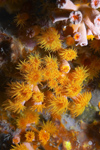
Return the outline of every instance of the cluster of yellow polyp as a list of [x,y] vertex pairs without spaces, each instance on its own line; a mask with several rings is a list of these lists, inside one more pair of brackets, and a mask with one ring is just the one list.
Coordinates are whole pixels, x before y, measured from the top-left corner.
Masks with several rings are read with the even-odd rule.
[[[60,136],[59,129],[58,131],[59,126],[56,122],[55,118],[59,118],[60,123],[60,116],[64,113],[68,112],[73,116],[71,117],[76,117],[82,114],[92,97],[91,92],[85,91],[87,92],[82,92],[83,86],[83,82],[86,82],[89,75],[89,70],[84,66],[79,66],[72,68],[70,64],[72,60],[76,59],[78,57],[77,50],[71,47],[69,48],[63,48],[62,41],[60,40],[60,36],[55,28],[51,27],[45,30],[41,35],[37,36],[38,46],[40,48],[39,52],[38,49],[34,52],[28,55],[24,61],[20,61],[17,66],[17,70],[20,71],[22,78],[21,80],[14,81],[8,84],[7,92],[8,98],[3,105],[4,109],[9,111],[16,116],[15,122],[16,120],[16,128],[20,129],[20,132],[13,136],[13,144],[15,144],[11,150],[22,150],[26,149],[33,150],[34,145],[38,147],[40,144],[45,147],[45,145],[52,143],[54,139]],[[40,114],[42,115],[47,113],[49,114],[51,119],[46,122],[41,123],[40,118]],[[53,145],[52,149],[53,148],[57,149],[60,141],[59,142],[55,141],[57,145]],[[69,143],[67,147],[72,147]],[[45,55],[41,54],[43,50]],[[55,56],[55,52],[57,53]],[[52,52],[52,54],[49,53]],[[20,143],[20,145],[17,144]]]
[[[19,37],[20,40],[24,39],[33,42],[35,41],[35,47],[33,51],[32,51],[27,48],[22,51],[22,59],[17,64],[16,71],[20,77],[18,78],[12,76],[12,82],[9,82],[7,88],[6,92],[7,98],[3,103],[1,111],[2,117],[1,121],[7,120],[11,127],[11,130],[7,130],[12,136],[12,146],[10,150],[37,150],[41,149],[50,150],[58,150],[61,145],[63,150],[88,150],[91,146],[91,141],[87,141],[82,143],[77,142],[77,138],[78,132],[73,130],[69,131],[64,127],[61,121],[62,114],[67,114],[73,118],[77,117],[83,114],[84,111],[92,97],[91,89],[87,88],[86,90],[86,86],[90,80],[93,81],[94,77],[98,77],[100,72],[100,59],[97,55],[100,49],[100,17],[99,10],[95,10],[100,6],[100,2],[95,0],[91,0],[91,8],[89,4],[75,5],[73,2],[64,0],[58,0],[58,8],[52,12],[53,25],[44,27],[34,23],[34,25],[31,24],[33,14],[31,14],[34,10],[30,11],[31,5],[27,8],[27,12],[25,11],[28,1],[23,8],[14,18],[14,22],[18,28],[18,33],[23,29],[25,37],[21,38]],[[11,7],[16,4],[18,10],[18,6],[22,7],[22,4],[27,1],[23,0],[21,4],[18,0],[7,0],[8,8],[5,4],[6,0],[2,2],[2,7],[5,6],[11,12],[17,9]],[[34,4],[36,2],[30,1],[30,4]],[[7,117],[4,112],[9,112]],[[44,1],[40,0],[41,4]],[[6,125],[2,123],[4,127]]]

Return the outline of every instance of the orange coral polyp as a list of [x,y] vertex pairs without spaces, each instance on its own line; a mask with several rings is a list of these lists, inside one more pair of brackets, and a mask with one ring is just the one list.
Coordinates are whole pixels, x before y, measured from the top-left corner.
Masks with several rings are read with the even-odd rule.
[[37,112],[33,111],[29,110],[31,109],[26,109],[19,117],[17,120],[17,125],[19,129],[25,129],[26,127],[31,125],[32,124],[37,124],[39,120],[39,114]]
[[48,121],[45,123],[43,123],[42,129],[48,132],[48,134],[49,132],[51,136],[52,135],[56,133],[57,131],[57,129],[55,125],[52,121]]
[[61,70],[66,73],[68,73],[70,69],[70,66],[63,66]]
[[93,40],[94,39],[94,35],[90,34],[92,35],[87,35],[87,39],[89,40]]
[[69,72],[71,68],[70,69],[70,64],[67,62],[69,61],[63,60],[62,61],[59,68],[60,68],[60,71],[64,73],[68,73]]
[[31,110],[29,109],[28,109],[24,111],[24,116],[27,120],[27,124],[31,124],[32,123],[37,124],[39,120],[39,113]]
[[39,135],[39,140],[45,145],[48,141],[50,138],[50,133],[48,133],[48,132],[44,130],[40,130]]
[[13,137],[12,142],[13,144],[17,144],[20,143],[20,136],[19,135],[15,135],[15,137]]
[[27,131],[25,135],[26,140],[27,142],[31,142],[35,140],[35,133],[32,131]]
[[19,117],[17,120],[17,127],[20,129],[25,129],[27,125],[27,121],[25,117]]
[[[44,81],[47,80],[51,81],[56,80],[59,76],[59,70],[53,67],[51,68],[53,69],[45,68],[44,67],[43,73],[43,77]],[[49,83],[48,82],[48,84],[49,84]]]

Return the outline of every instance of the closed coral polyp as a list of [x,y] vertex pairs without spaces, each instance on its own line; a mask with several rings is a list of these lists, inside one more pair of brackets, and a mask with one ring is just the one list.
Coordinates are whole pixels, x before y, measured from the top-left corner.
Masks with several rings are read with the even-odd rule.
[[75,44],[75,41],[73,37],[69,36],[66,38],[66,42],[67,46],[71,46]]
[[94,20],[94,22],[95,26],[100,27],[100,14],[96,16]]
[[[63,73],[68,73],[69,72],[71,68],[70,69],[70,64],[67,62],[69,61],[63,60],[60,65],[60,71]],[[66,56],[65,55],[65,57],[66,57]]]
[[75,40],[75,41],[79,41],[81,38],[81,34],[78,32],[76,32],[73,37]]
[[20,143],[20,136],[16,135],[18,136],[13,137],[12,142],[13,144],[17,144]]
[[95,9],[99,8],[100,6],[100,0],[91,0],[91,7]]
[[82,13],[79,11],[72,11],[69,16],[70,20],[72,24],[77,24],[81,23],[82,19]]

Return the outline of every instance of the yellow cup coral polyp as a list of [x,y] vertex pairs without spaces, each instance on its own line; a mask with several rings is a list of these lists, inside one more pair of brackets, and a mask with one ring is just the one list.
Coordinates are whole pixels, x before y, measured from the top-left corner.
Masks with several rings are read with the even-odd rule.
[[38,36],[38,45],[39,43],[41,48],[45,48],[45,50],[53,51],[54,52],[58,50],[60,47],[61,49],[61,44],[60,35],[59,35],[57,30],[55,28],[51,27],[46,30],[47,31],[42,32],[42,35]]
[[77,80],[76,82],[74,81],[70,81],[70,82],[64,85],[64,89],[65,95],[67,95],[69,97],[73,97],[78,95],[78,93],[80,93],[82,89],[82,84],[81,86],[79,82],[78,84]]
[[17,67],[17,69],[19,69],[21,73],[25,74],[31,72],[31,70],[35,69],[39,69],[39,68],[41,65],[41,59],[39,55],[35,53],[32,54],[31,53],[28,57],[28,60],[20,61],[20,62]]
[[43,127],[42,128],[49,133],[51,134],[49,135],[52,135],[56,133],[57,129],[55,125],[52,121],[48,121],[45,123],[43,123]]
[[50,112],[55,115],[55,114],[59,115],[63,113],[64,111],[65,113],[68,107],[69,102],[68,101],[67,97],[63,96],[60,95],[60,96],[55,97],[55,95],[50,101],[50,103],[49,108],[50,106]]
[[24,106],[25,102],[26,101],[20,102],[19,102],[15,100],[16,101],[12,101],[9,99],[7,99],[2,106],[3,106],[5,110],[7,110],[11,111],[15,113],[20,113],[20,111],[22,111],[27,107]]
[[33,84],[35,86],[41,82],[42,80],[42,70],[40,69],[33,69],[32,71],[24,75],[25,80],[31,84]]
[[29,15],[26,13],[22,13],[20,14],[21,13],[17,14],[14,20],[15,23],[16,21],[17,26],[20,26],[20,28],[24,27],[26,25],[26,21],[29,19]]
[[58,69],[58,65],[57,58],[50,55],[48,57],[47,55],[44,59],[46,67],[47,68],[52,69],[56,70],[54,69]]
[[76,50],[72,48],[73,49],[70,48],[68,49],[61,49],[59,52],[59,57],[60,55],[61,59],[64,59],[68,61],[73,61],[71,60],[76,59],[77,55],[77,51]]
[[20,129],[25,129],[26,127],[31,125],[32,124],[37,124],[39,120],[39,114],[36,112],[31,111],[30,109],[26,109],[23,113],[23,114],[20,115],[17,120],[17,127]]
[[82,81],[85,81],[89,75],[88,70],[86,67],[82,66],[79,66],[75,68],[75,71],[73,71],[72,76],[74,80],[75,81],[76,81],[81,84],[84,82]]
[[11,146],[13,147],[9,150],[30,150],[23,144],[19,144],[21,145],[16,144],[16,146]]
[[55,125],[52,121],[47,121],[45,124],[44,122],[42,128],[39,132],[39,139],[42,143],[43,144],[45,145],[48,141],[50,138],[51,135],[52,137],[54,133],[55,134],[57,131],[57,129]]
[[25,83],[25,82],[20,83],[18,82],[11,82],[13,83],[9,84],[9,88],[7,92],[8,92],[8,96],[11,96],[11,98],[16,98],[17,103],[18,102],[21,102],[29,100],[32,95],[32,89],[30,85]]
[[42,112],[43,108],[45,108],[45,105],[43,104],[44,100],[44,94],[43,93],[39,91],[40,92],[34,92],[31,99],[33,104],[31,107],[31,109],[32,111],[37,110],[38,112]]
[[85,92],[81,94],[80,94],[74,98],[72,103],[71,104],[69,109],[71,113],[72,116],[75,117],[79,116],[80,115],[84,112],[85,108],[88,104],[89,101],[91,100],[92,96],[91,92]]

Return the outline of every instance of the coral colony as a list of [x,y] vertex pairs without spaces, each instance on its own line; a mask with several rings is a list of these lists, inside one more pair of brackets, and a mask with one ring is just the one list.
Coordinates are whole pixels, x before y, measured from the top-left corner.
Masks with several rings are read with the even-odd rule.
[[100,150],[100,0],[81,0],[79,1],[63,0],[0,0],[0,18],[2,18],[2,14],[4,13],[10,17],[5,16],[6,30],[2,20],[0,24],[0,94],[0,138],[1,139],[0,150]]

